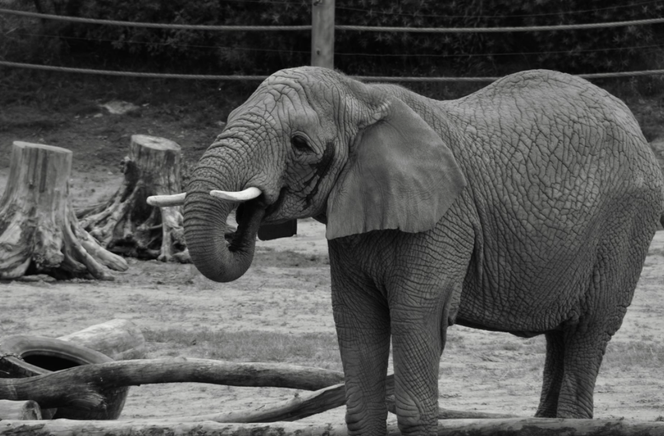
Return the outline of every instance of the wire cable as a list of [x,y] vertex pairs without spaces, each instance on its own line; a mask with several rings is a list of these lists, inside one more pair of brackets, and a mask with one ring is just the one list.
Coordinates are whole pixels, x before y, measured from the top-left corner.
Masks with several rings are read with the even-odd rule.
[[[335,30],[350,31],[396,32],[431,33],[482,33],[515,32],[550,31],[590,29],[632,26],[664,23],[664,18],[655,18],[651,19],[616,22],[577,24],[542,26],[510,27],[493,27],[485,28],[475,27],[465,28],[461,27],[457,28],[439,28],[425,27],[421,28],[407,27],[388,27],[344,25],[335,25]],[[312,30],[312,25],[282,26],[241,26],[207,25],[167,24],[94,19],[55,15],[13,10],[0,8],[0,14],[11,14],[29,17],[82,23],[151,28],[223,31],[291,31]]]
[[334,52],[335,56],[343,56],[350,57],[354,56],[367,57],[379,57],[392,58],[397,57],[401,58],[405,57],[418,58],[424,57],[439,58],[460,58],[483,57],[510,56],[529,56],[559,54],[567,54],[574,55],[584,53],[589,53],[602,52],[632,50],[651,51],[655,49],[662,49],[664,45],[649,45],[645,46],[612,47],[593,49],[577,49],[531,52],[479,53],[457,54],[441,54],[427,53],[423,54],[415,53],[390,53],[386,54],[366,53],[358,53]]
[[[0,66],[51,71],[118,76],[170,79],[222,80],[237,81],[261,81],[268,77],[267,75],[206,75],[184,74],[152,73],[75,68],[0,61]],[[366,82],[480,82],[495,81],[501,77],[398,77],[376,76],[349,76],[358,80]],[[576,76],[588,79],[626,77],[656,75],[664,75],[664,70],[644,70],[640,71],[605,73],[580,74]]]
[[312,30],[312,25],[274,26],[245,26],[223,25],[199,25],[177,24],[170,24],[139,22],[134,22],[74,17],[14,10],[0,8],[0,14],[9,14],[27,17],[88,24],[98,24],[119,26],[149,28],[191,30],[220,31],[295,31]]
[[[635,50],[650,50],[664,47],[664,45],[644,45],[644,46],[610,47],[591,49],[559,50],[532,52],[508,52],[500,53],[496,52],[486,53],[451,54],[427,53],[393,53],[335,52],[335,56],[382,57],[388,58],[403,57],[419,58],[423,57],[440,58],[458,58],[504,56],[544,55],[548,54],[583,53]],[[158,46],[167,46],[178,48],[212,49],[216,50],[225,49],[236,51],[251,52],[282,53],[310,55],[312,51],[298,50],[287,50],[232,46],[193,44],[181,44],[169,42],[151,41],[141,41],[129,39],[124,39],[121,44],[128,44]],[[21,35],[36,37],[77,41],[84,41],[112,43],[116,40],[103,38],[91,38],[27,32],[22,32]]]
[[[581,10],[565,11],[548,13],[534,14],[495,15],[473,15],[472,18],[479,18],[483,19],[490,18],[528,18],[565,15],[566,16],[576,14],[584,14],[609,10],[625,8],[635,8],[639,6],[647,5],[661,2],[661,0],[651,0],[645,2],[635,3],[627,5],[620,5],[601,8]],[[469,18],[469,15],[452,15],[418,14],[412,13],[400,14],[392,12],[340,6],[336,6],[336,10],[345,10],[353,12],[371,13],[376,14],[395,16],[426,18],[439,18],[448,19]]]
[[150,78],[171,79],[185,79],[208,80],[246,81],[264,80],[268,75],[206,75],[184,74],[158,73],[135,72],[125,71],[103,70],[53,66],[22,63],[4,61],[0,61],[0,66],[60,72],[78,73],[115,76]]
[[483,33],[516,32],[551,31],[572,30],[577,30],[620,27],[643,25],[664,23],[664,18],[652,18],[654,19],[635,20],[619,22],[594,23],[561,25],[539,26],[513,27],[491,27],[487,28],[473,27],[434,28],[430,27],[415,28],[411,27],[386,27],[343,25],[335,25],[335,30],[352,31],[377,32],[388,32],[392,33],[397,32],[428,33]]

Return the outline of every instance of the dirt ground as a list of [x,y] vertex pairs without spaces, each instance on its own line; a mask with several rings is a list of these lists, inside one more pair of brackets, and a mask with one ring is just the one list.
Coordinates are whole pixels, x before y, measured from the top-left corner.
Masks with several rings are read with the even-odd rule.
[[[0,283],[3,309],[0,313],[0,336],[29,333],[58,337],[113,318],[128,318],[144,330],[159,331],[174,327],[189,331],[274,332],[300,337],[315,334],[328,339],[334,335],[330,300],[327,252],[323,226],[311,220],[301,221],[297,237],[259,243],[257,256],[248,273],[235,283],[219,284],[205,280],[192,266],[129,259],[130,268],[109,282],[83,280],[27,283],[18,281]],[[664,295],[664,232],[658,232],[653,242],[635,296],[622,327],[611,342],[596,386],[595,417],[652,420],[664,420],[664,379],[661,375],[664,361]],[[532,417],[538,404],[545,347],[543,338],[521,339],[505,334],[480,331],[455,326],[450,329],[448,344],[440,365],[440,406],[451,409],[509,413]],[[147,109],[142,117],[114,117],[100,110],[91,110],[60,125],[37,128],[33,125],[0,130],[0,192],[4,191],[11,140],[22,140],[69,147],[75,150],[71,194],[74,204],[93,202],[115,191],[122,179],[116,165],[127,150],[130,133],[147,133],[179,141],[192,161],[210,143],[220,127],[213,125],[183,127],[158,114],[148,118]],[[297,392],[285,389],[249,388],[188,384],[133,386],[121,419],[179,416],[190,417],[200,414],[258,408],[292,398]],[[169,353],[155,343],[148,343],[148,357],[178,356],[205,357],[207,350],[193,340],[191,345]],[[335,350],[322,350],[317,365],[339,370],[341,365]],[[305,422],[343,422],[343,407],[309,418]],[[311,358],[302,363],[292,355],[288,362],[310,364]],[[25,108],[25,117],[39,115]]]

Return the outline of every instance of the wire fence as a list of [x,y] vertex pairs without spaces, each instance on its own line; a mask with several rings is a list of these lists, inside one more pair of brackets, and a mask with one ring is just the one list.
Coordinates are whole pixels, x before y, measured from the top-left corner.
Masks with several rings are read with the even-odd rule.
[[[397,27],[361,26],[334,24],[335,30],[346,31],[396,33],[400,32],[419,33],[481,33],[565,31],[647,25],[664,23],[664,18],[649,19],[614,22],[542,26],[507,27]],[[0,8],[0,15],[11,15],[44,20],[51,20],[75,23],[158,29],[227,32],[237,32],[312,31],[313,25],[267,26],[195,25],[120,21],[66,16]],[[156,73],[77,68],[34,64],[0,60],[0,67],[30,69],[59,72],[147,78],[240,81],[263,81],[268,75],[224,75]],[[367,82],[491,82],[499,77],[429,77],[351,76],[359,80]],[[645,76],[664,74],[664,70],[658,69],[649,70],[580,74],[578,76],[589,79]],[[609,47],[580,51],[589,52],[616,50],[662,50],[662,45],[646,45],[637,47]],[[406,53],[373,55],[369,53],[335,53],[344,56],[381,56],[385,57],[410,56],[429,56],[452,57],[449,55],[415,55]],[[486,53],[481,56],[499,56],[522,55],[527,53]],[[233,50],[271,51],[259,48],[244,48],[232,47]],[[560,53],[565,51],[530,52],[534,55]],[[656,1],[647,1],[638,4],[656,3]],[[614,6],[606,9],[614,9],[622,6]],[[343,7],[339,9],[356,10]],[[466,57],[479,55],[462,55]],[[218,49],[224,47],[209,47]],[[60,37],[52,34],[53,38]]]

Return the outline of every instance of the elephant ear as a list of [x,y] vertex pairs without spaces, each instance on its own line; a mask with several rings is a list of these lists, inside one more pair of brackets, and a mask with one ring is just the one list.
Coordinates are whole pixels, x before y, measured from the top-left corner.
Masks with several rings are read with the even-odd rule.
[[432,229],[450,207],[465,186],[465,179],[451,151],[438,134],[417,114],[401,100],[394,98],[384,108],[386,114],[360,132],[350,152],[349,160],[332,190],[327,203],[327,225],[326,238],[330,239],[377,230],[396,229],[406,232],[420,232]]

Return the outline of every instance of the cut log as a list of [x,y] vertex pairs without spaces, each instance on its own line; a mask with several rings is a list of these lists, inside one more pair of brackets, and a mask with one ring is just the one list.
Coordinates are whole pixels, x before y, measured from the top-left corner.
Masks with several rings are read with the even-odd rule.
[[132,135],[129,154],[123,161],[124,180],[122,186],[107,202],[91,207],[79,210],[77,214],[82,226],[104,247],[115,253],[145,259],[174,260],[184,262],[189,260],[184,241],[181,206],[160,208],[148,205],[146,201],[148,196],[177,194],[182,192],[181,173],[181,148],[177,143],[163,138],[143,135]]
[[58,339],[74,343],[102,353],[115,360],[121,360],[140,359],[145,357],[145,339],[140,329],[132,321],[125,319],[114,319],[109,321],[91,326],[83,330],[59,337]]
[[[84,434],[88,436],[135,436],[164,435],[183,436],[187,435],[212,436],[222,435],[227,436],[325,436],[344,436],[348,434],[345,424],[336,423],[330,424],[277,423],[267,424],[228,424],[205,421],[194,421],[184,418],[179,423],[164,423],[161,419],[122,421],[74,421],[66,420],[44,421],[0,421],[0,436],[31,436],[35,434],[42,436],[59,436]],[[482,420],[457,420],[439,421],[436,435],[475,436],[499,435],[504,436],[608,436],[664,436],[664,422],[655,422],[608,419],[581,419],[530,418],[526,419]],[[396,423],[389,423],[386,434],[390,436],[400,436]]]
[[14,279],[27,274],[44,273],[57,278],[88,277],[109,280],[113,278],[108,268],[120,271],[128,269],[124,259],[104,249],[79,225],[68,197],[68,180],[71,172],[72,152],[59,147],[15,141],[12,148],[10,172],[6,189],[0,203],[0,279]]
[[125,386],[159,383],[191,382],[220,384],[236,386],[264,386],[311,390],[319,389],[337,383],[344,379],[340,372],[283,364],[251,363],[234,363],[203,359],[183,359],[132,360],[79,366],[47,374],[26,378],[0,379],[0,398],[12,400],[35,400],[44,408],[65,406],[74,404],[80,408],[95,408],[103,404],[103,398],[100,392]]
[[41,410],[37,402],[30,400],[22,401],[0,400],[0,421],[5,420],[42,420]]

